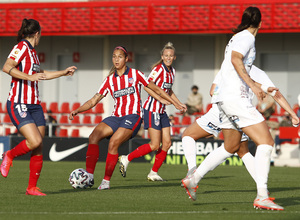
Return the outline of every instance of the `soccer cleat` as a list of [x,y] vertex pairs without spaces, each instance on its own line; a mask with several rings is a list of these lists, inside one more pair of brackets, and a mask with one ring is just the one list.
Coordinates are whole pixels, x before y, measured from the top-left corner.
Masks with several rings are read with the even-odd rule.
[[110,181],[106,180],[103,179],[99,187],[98,186],[98,190],[103,190],[110,189]]
[[259,209],[276,210],[278,210],[283,211],[284,209],[284,208],[280,206],[273,202],[276,199],[272,198],[265,198],[265,199],[257,197],[254,201],[253,206],[254,204],[254,208]]
[[148,180],[151,181],[165,181],[157,174],[158,173],[151,170],[147,177]]
[[88,187],[90,187],[91,188],[94,184],[94,175],[90,173],[88,173],[89,178],[88,185],[87,183]]
[[27,188],[26,191],[26,195],[43,196],[46,196],[46,194],[42,193],[38,187],[30,187],[32,188]]
[[184,187],[185,188],[187,193],[190,196],[188,197],[194,201],[197,199],[196,192],[196,191],[198,187],[198,186],[195,182],[193,174],[190,178],[188,178],[182,179],[182,183]]
[[[195,167],[194,167],[188,171],[186,176],[183,180],[187,179],[185,178],[190,178],[192,174],[196,171],[197,167],[196,165]],[[184,187],[183,183],[181,183],[181,187]]]
[[12,162],[13,160],[7,156],[7,153],[10,151],[8,151],[2,154],[2,156],[3,160],[1,164],[1,173],[3,177],[7,177],[11,166],[12,166]]
[[120,156],[119,159],[120,164],[119,167],[120,172],[123,177],[126,177],[126,171],[129,164],[128,156],[126,155],[127,156],[122,155],[124,156]]

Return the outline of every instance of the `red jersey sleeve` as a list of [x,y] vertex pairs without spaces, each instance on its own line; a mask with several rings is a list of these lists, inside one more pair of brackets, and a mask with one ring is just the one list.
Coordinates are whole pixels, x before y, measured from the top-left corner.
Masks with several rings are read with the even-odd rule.
[[107,77],[103,82],[98,91],[98,93],[104,95],[102,96],[106,96],[109,91],[109,77]]
[[137,75],[138,81],[145,86],[147,86],[149,83],[148,79],[145,77],[144,73],[143,73],[139,71],[137,71],[138,74]]
[[22,41],[21,42],[14,46],[14,47],[10,53],[8,57],[8,58],[12,59],[18,63],[19,64],[24,58],[25,57],[27,48]]

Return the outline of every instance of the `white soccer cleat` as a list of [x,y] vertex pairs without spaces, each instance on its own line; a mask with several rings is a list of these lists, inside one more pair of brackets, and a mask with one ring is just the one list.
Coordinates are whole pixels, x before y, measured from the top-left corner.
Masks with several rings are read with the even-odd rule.
[[110,181],[106,180],[103,179],[99,187],[98,186],[98,190],[103,190],[110,189]]
[[276,199],[272,198],[261,198],[257,197],[254,201],[253,206],[254,204],[254,208],[259,209],[274,210],[278,210],[283,211],[284,209],[284,208],[280,206],[273,202]]
[[119,168],[120,172],[123,177],[126,177],[126,171],[130,161],[128,159],[128,155],[125,156],[123,155],[119,157],[119,164],[120,162]]
[[151,181],[165,181],[157,174],[158,173],[151,170],[147,177],[148,180]]
[[[186,176],[183,180],[187,179],[185,178],[189,178],[193,175],[191,174],[194,174],[195,170],[196,172],[197,166],[196,166],[194,167],[188,171]],[[183,183],[181,181],[181,187],[184,187]]]
[[187,193],[190,196],[188,197],[194,201],[197,199],[196,192],[196,191],[198,187],[198,186],[195,182],[193,174],[190,178],[188,178],[182,179],[182,183],[184,187],[185,188]]

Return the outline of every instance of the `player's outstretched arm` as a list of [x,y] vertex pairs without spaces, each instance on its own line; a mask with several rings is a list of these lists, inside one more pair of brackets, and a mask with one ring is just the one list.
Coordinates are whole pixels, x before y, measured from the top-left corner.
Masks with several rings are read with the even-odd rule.
[[71,120],[73,120],[75,115],[76,116],[79,113],[86,111],[92,108],[100,101],[105,97],[102,94],[96,93],[93,97],[78,108],[70,113],[69,118]]

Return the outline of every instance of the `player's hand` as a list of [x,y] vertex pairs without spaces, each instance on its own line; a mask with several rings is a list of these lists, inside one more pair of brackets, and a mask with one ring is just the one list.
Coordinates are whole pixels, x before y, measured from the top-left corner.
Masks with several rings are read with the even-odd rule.
[[30,81],[35,81],[46,80],[46,74],[44,73],[35,73],[37,74],[30,75],[29,78]]
[[163,104],[168,105],[172,104],[168,101],[162,98],[158,101],[161,102]]
[[73,66],[66,68],[64,72],[66,73],[63,75],[68,76],[72,76],[77,69],[77,67],[76,66]]
[[175,106],[175,108],[181,112],[185,111],[184,110],[184,107],[179,104],[176,102],[174,106]]
[[185,113],[187,110],[187,106],[185,104],[181,103],[179,104],[182,106],[183,110],[182,109],[181,113]]
[[292,123],[294,127],[298,127],[299,125],[299,118],[295,115],[296,116],[292,116]]
[[257,97],[258,100],[262,101],[266,96],[265,92],[259,87],[255,85],[252,87],[251,88],[253,92]]
[[74,111],[72,111],[69,116],[69,120],[73,120],[74,119],[74,115],[75,117],[78,113],[76,110]]

